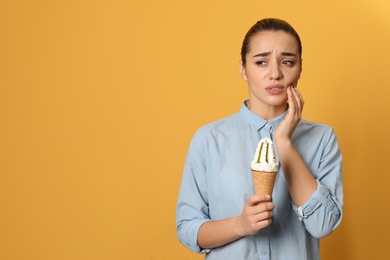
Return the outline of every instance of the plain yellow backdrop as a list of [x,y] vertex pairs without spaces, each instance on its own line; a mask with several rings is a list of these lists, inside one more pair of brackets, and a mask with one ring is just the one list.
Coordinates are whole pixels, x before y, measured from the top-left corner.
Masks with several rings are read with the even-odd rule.
[[193,133],[202,125],[236,112],[247,95],[247,88],[238,71],[240,47],[244,34],[257,20],[267,17],[277,17],[289,21],[297,30],[303,41],[303,72],[299,87],[306,101],[304,118],[334,126],[344,158],[345,209],[342,224],[334,233],[321,241],[321,259],[350,260],[384,259],[390,231],[389,220],[389,172],[386,165],[390,143],[388,135],[389,113],[390,2],[385,0],[331,1],[207,1],[152,0],[138,1],[74,1],[26,1],[0,0],[0,260],[43,260],[202,259],[201,255],[190,252],[177,241],[175,226],[175,206],[186,152]]

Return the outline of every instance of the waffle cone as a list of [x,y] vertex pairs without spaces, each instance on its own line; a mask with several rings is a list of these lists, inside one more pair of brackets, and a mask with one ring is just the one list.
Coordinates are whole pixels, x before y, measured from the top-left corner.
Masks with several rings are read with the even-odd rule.
[[272,196],[275,180],[276,180],[277,172],[270,172],[256,171],[252,170],[252,176],[254,184],[256,194],[261,195],[268,195]]

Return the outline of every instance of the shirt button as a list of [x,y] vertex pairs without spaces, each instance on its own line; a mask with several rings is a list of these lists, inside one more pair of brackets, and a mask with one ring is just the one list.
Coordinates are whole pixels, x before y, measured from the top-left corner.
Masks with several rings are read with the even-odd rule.
[[261,255],[267,255],[269,253],[265,250],[261,250]]

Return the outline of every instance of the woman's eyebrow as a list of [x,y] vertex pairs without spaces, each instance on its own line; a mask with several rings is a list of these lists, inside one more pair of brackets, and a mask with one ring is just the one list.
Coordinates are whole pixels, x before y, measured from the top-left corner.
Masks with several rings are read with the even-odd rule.
[[268,56],[271,52],[262,52],[264,53],[260,53],[253,56],[253,58],[258,57],[264,57]]
[[282,55],[285,56],[296,56],[294,57],[298,56],[294,53],[288,52],[282,52]]
[[[253,58],[258,57],[265,57],[271,54],[271,52],[264,52],[257,54],[253,56]],[[289,52],[282,52],[281,55],[284,56],[292,56],[296,57],[297,55],[295,53]]]

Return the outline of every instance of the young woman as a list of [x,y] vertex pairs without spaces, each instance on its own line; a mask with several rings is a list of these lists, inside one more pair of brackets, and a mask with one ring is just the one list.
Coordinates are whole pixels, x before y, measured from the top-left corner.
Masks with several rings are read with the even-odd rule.
[[[339,224],[342,218],[343,192],[341,169],[342,158],[334,131],[329,126],[301,120],[304,101],[297,87],[302,69],[302,48],[300,38],[294,29],[286,22],[282,20],[270,18],[259,21],[247,32],[242,45],[240,70],[243,78],[248,83],[249,99],[243,102],[239,112],[228,117],[201,127],[194,136],[188,152],[183,174],[176,215],[178,238],[187,247],[195,252],[206,253],[206,259],[319,259],[319,239],[330,234]],[[255,195],[250,165],[259,140],[264,137],[272,138],[275,145],[279,169],[273,193],[265,196]]]

